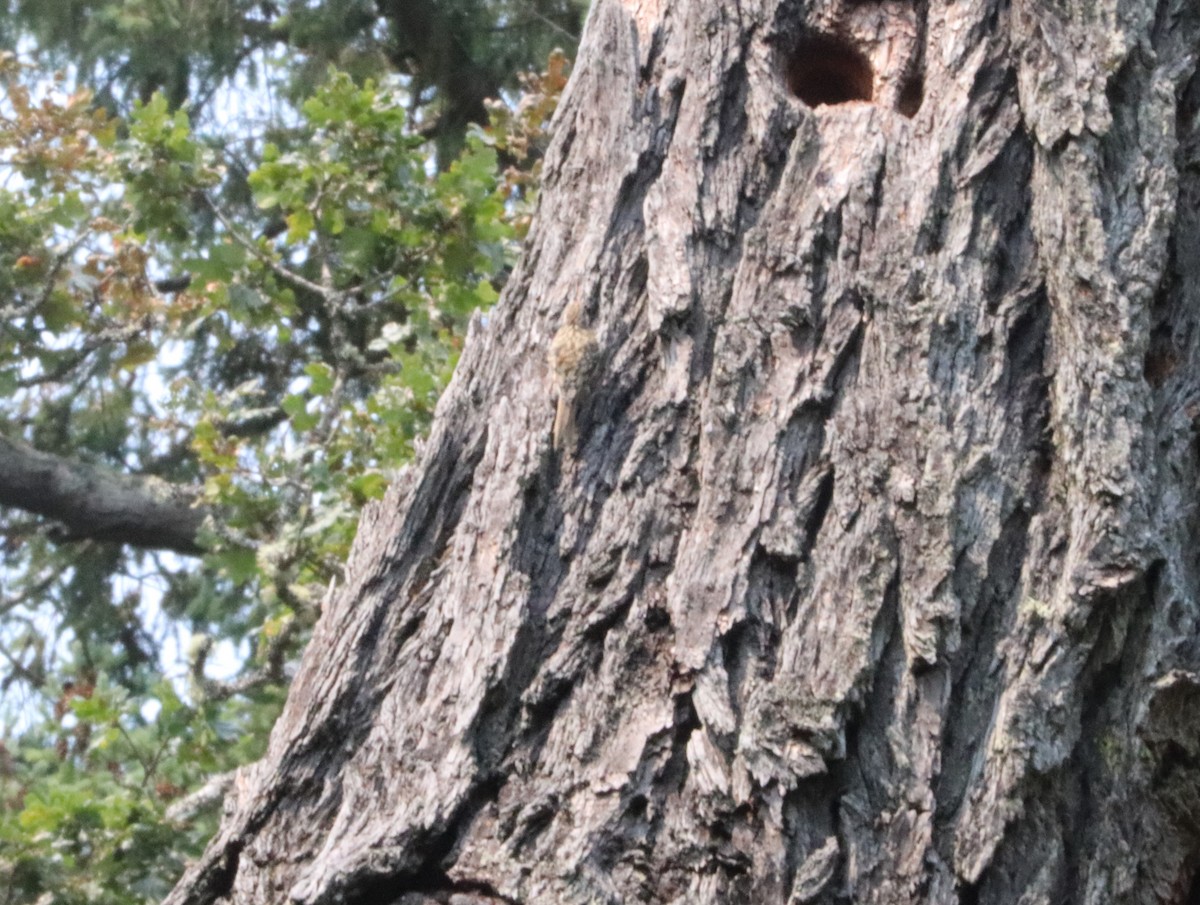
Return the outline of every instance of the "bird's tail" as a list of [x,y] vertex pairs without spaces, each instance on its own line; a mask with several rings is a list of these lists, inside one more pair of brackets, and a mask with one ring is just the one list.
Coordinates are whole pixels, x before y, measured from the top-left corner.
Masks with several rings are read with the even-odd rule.
[[559,395],[552,434],[553,446],[556,451],[573,448],[576,441],[576,429],[575,408],[567,393]]

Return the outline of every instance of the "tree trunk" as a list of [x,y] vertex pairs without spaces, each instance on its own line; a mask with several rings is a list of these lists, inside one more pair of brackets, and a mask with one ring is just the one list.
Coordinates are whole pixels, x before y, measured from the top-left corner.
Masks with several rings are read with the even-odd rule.
[[[883,0],[597,0],[559,119],[539,216],[523,261],[495,312],[476,324],[420,465],[365,515],[345,586],[331,596],[263,761],[240,775],[219,834],[168,901],[182,903],[1004,903],[1200,902],[1200,469],[1196,436],[1200,402],[1200,9],[1194,0]],[[579,330],[583,380],[565,379],[556,331]],[[572,432],[555,444],[556,393],[568,394]]]

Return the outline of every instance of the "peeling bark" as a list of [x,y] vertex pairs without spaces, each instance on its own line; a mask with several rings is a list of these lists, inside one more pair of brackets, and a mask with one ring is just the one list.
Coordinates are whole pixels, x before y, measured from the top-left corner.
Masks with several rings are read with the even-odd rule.
[[[241,773],[218,835],[168,903],[901,903],[1187,903],[1200,890],[1200,560],[1196,420],[1200,412],[1200,10],[1192,0],[976,0],[939,4],[834,0],[597,0],[559,117],[539,214],[523,261],[494,313],[476,324],[420,465],[365,515],[345,586],[328,603],[263,761]],[[557,450],[550,440],[556,405],[547,348],[571,299],[598,342],[600,365],[574,405],[577,443]]]

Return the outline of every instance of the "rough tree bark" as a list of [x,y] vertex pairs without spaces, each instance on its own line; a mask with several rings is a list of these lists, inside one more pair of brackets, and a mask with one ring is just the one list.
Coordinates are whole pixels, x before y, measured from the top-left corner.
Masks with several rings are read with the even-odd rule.
[[[330,597],[264,761],[240,774],[218,835],[169,903],[919,903],[1183,903],[1200,898],[1200,526],[1196,421],[1200,413],[1200,7],[1192,0],[679,0],[597,0],[559,119],[539,217],[523,261],[495,312],[476,326],[420,464],[365,516],[344,587]],[[576,400],[575,444],[551,443],[556,404],[547,351],[566,304],[579,298],[599,352]]]

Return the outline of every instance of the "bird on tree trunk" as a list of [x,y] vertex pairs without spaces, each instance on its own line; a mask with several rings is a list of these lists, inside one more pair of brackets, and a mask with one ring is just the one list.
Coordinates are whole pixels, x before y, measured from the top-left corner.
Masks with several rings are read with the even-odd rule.
[[563,312],[561,325],[551,342],[549,355],[558,397],[552,436],[555,451],[573,450],[578,440],[577,411],[580,397],[593,369],[597,344],[594,332],[583,325],[583,303],[577,299],[569,303]]

